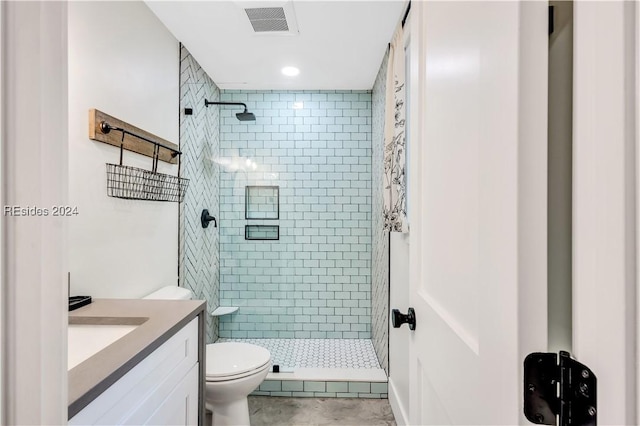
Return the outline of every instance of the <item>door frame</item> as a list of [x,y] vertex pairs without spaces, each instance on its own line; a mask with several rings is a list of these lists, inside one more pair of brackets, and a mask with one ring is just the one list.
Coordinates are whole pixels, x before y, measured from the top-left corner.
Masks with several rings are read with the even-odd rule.
[[[35,2],[1,2],[0,35],[2,46],[0,53],[2,103],[1,107],[2,143],[1,151],[2,209],[2,266],[0,304],[2,312],[2,416],[0,424],[67,424],[67,240],[66,219],[52,216],[51,206],[68,205],[68,171],[67,2]],[[4,216],[4,208],[8,206],[48,208],[49,215]]]
[[[6,411],[4,398],[6,382],[5,377],[5,357],[4,355],[6,346],[4,329],[6,322],[4,318],[4,310],[3,306],[6,299],[6,289],[5,270],[6,254],[4,238],[4,232],[5,224],[4,215],[0,215],[0,220],[0,424],[8,424],[5,415]],[[3,85],[5,72],[4,67],[4,47],[5,33],[4,16],[5,2],[0,2],[0,141],[5,141],[5,124],[4,113],[5,109],[4,104],[4,89]],[[0,143],[0,182],[4,182],[5,178],[3,165],[4,159],[4,143]],[[5,197],[4,184],[0,184],[0,204],[5,205]]]
[[635,292],[636,296],[635,315],[635,335],[636,339],[635,356],[636,377],[635,386],[636,412],[635,414],[636,424],[640,424],[640,368],[637,367],[640,360],[640,269],[640,172],[640,68],[640,8],[636,3],[635,8],[635,59],[634,63],[635,91],[634,89],[635,101],[634,105],[635,111],[634,117],[635,121],[634,135],[635,141],[635,152],[636,156],[635,161],[635,222],[636,226],[635,245]]
[[[0,215],[0,220],[0,424],[8,424],[4,416],[6,411],[5,406],[4,393],[5,385],[5,367],[4,354],[6,346],[4,327],[5,323],[3,305],[6,298],[4,273],[5,269],[6,253],[4,241],[4,230],[5,224],[4,215]],[[5,27],[3,22],[5,2],[0,2],[0,140],[6,140],[4,132],[5,127],[4,112],[4,92],[3,88],[4,74],[4,29]],[[0,181],[4,181],[5,177],[3,163],[3,158],[4,144],[0,143]],[[0,205],[5,205],[4,185],[0,184]]]
[[639,148],[637,135],[638,111],[638,31],[640,21],[636,4],[632,2],[574,2],[573,189],[573,346],[574,357],[592,369],[598,378],[598,421],[602,424],[633,424],[639,420],[637,411],[638,395],[637,342],[640,338],[637,325],[638,287],[637,280],[640,263],[638,256],[639,188],[637,173]]

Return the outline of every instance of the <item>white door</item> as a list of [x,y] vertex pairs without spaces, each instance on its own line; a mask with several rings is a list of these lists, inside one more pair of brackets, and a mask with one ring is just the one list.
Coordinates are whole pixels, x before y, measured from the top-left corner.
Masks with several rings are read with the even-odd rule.
[[546,350],[546,223],[547,10],[546,2],[413,2],[412,11],[412,50],[412,97],[410,179],[410,227],[411,304],[415,309],[418,327],[412,332],[410,351],[411,385],[410,424],[515,424],[522,421],[522,363],[526,353]]

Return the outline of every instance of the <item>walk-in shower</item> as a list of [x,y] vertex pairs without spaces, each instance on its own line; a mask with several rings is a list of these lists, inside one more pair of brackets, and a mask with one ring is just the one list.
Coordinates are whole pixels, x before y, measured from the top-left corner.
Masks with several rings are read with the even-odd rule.
[[[194,79],[181,82],[181,108],[194,108],[194,115],[181,118],[182,173],[194,187],[181,209],[181,283],[209,302],[209,311],[223,306],[234,313],[209,319],[209,341],[243,341],[266,347],[271,353],[275,370],[255,393],[275,396],[386,397],[387,333],[371,324],[387,324],[388,298],[374,294],[372,273],[373,239],[381,237],[372,220],[373,189],[372,152],[372,92],[344,90],[264,91],[238,90],[219,90],[210,79],[194,80],[200,73],[193,72]],[[256,121],[238,121],[230,108],[205,109],[203,103],[238,105],[255,112]],[[201,228],[200,218],[203,207],[218,219],[218,228]],[[198,65],[183,47],[182,57],[192,71]]]
[[254,126],[238,122],[229,110],[220,112],[220,265],[220,306],[240,307],[237,313],[220,317],[219,336],[222,341],[246,341],[269,348],[278,373],[272,373],[257,392],[261,394],[278,395],[301,392],[330,396],[362,394],[380,396],[387,392],[371,392],[371,384],[387,381],[372,345],[372,290],[372,252],[371,91],[232,91],[221,91],[221,101],[248,103],[260,118]]

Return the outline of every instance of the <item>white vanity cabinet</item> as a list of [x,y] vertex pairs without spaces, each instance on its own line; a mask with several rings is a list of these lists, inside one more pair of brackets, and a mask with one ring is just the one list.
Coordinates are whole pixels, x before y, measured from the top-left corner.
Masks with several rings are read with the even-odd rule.
[[196,317],[154,351],[136,365],[69,420],[69,425],[86,425],[90,424],[109,425],[129,424],[134,425],[152,424],[157,425],[198,425],[199,399],[198,318]]

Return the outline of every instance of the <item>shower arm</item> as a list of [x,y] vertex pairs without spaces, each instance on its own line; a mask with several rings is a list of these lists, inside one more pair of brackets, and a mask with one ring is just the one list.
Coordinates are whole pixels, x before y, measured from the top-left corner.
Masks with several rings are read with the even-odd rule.
[[247,112],[247,106],[245,103],[235,102],[224,102],[208,101],[206,98],[205,100],[205,106],[207,107],[210,105],[240,105],[244,107],[244,111]]

